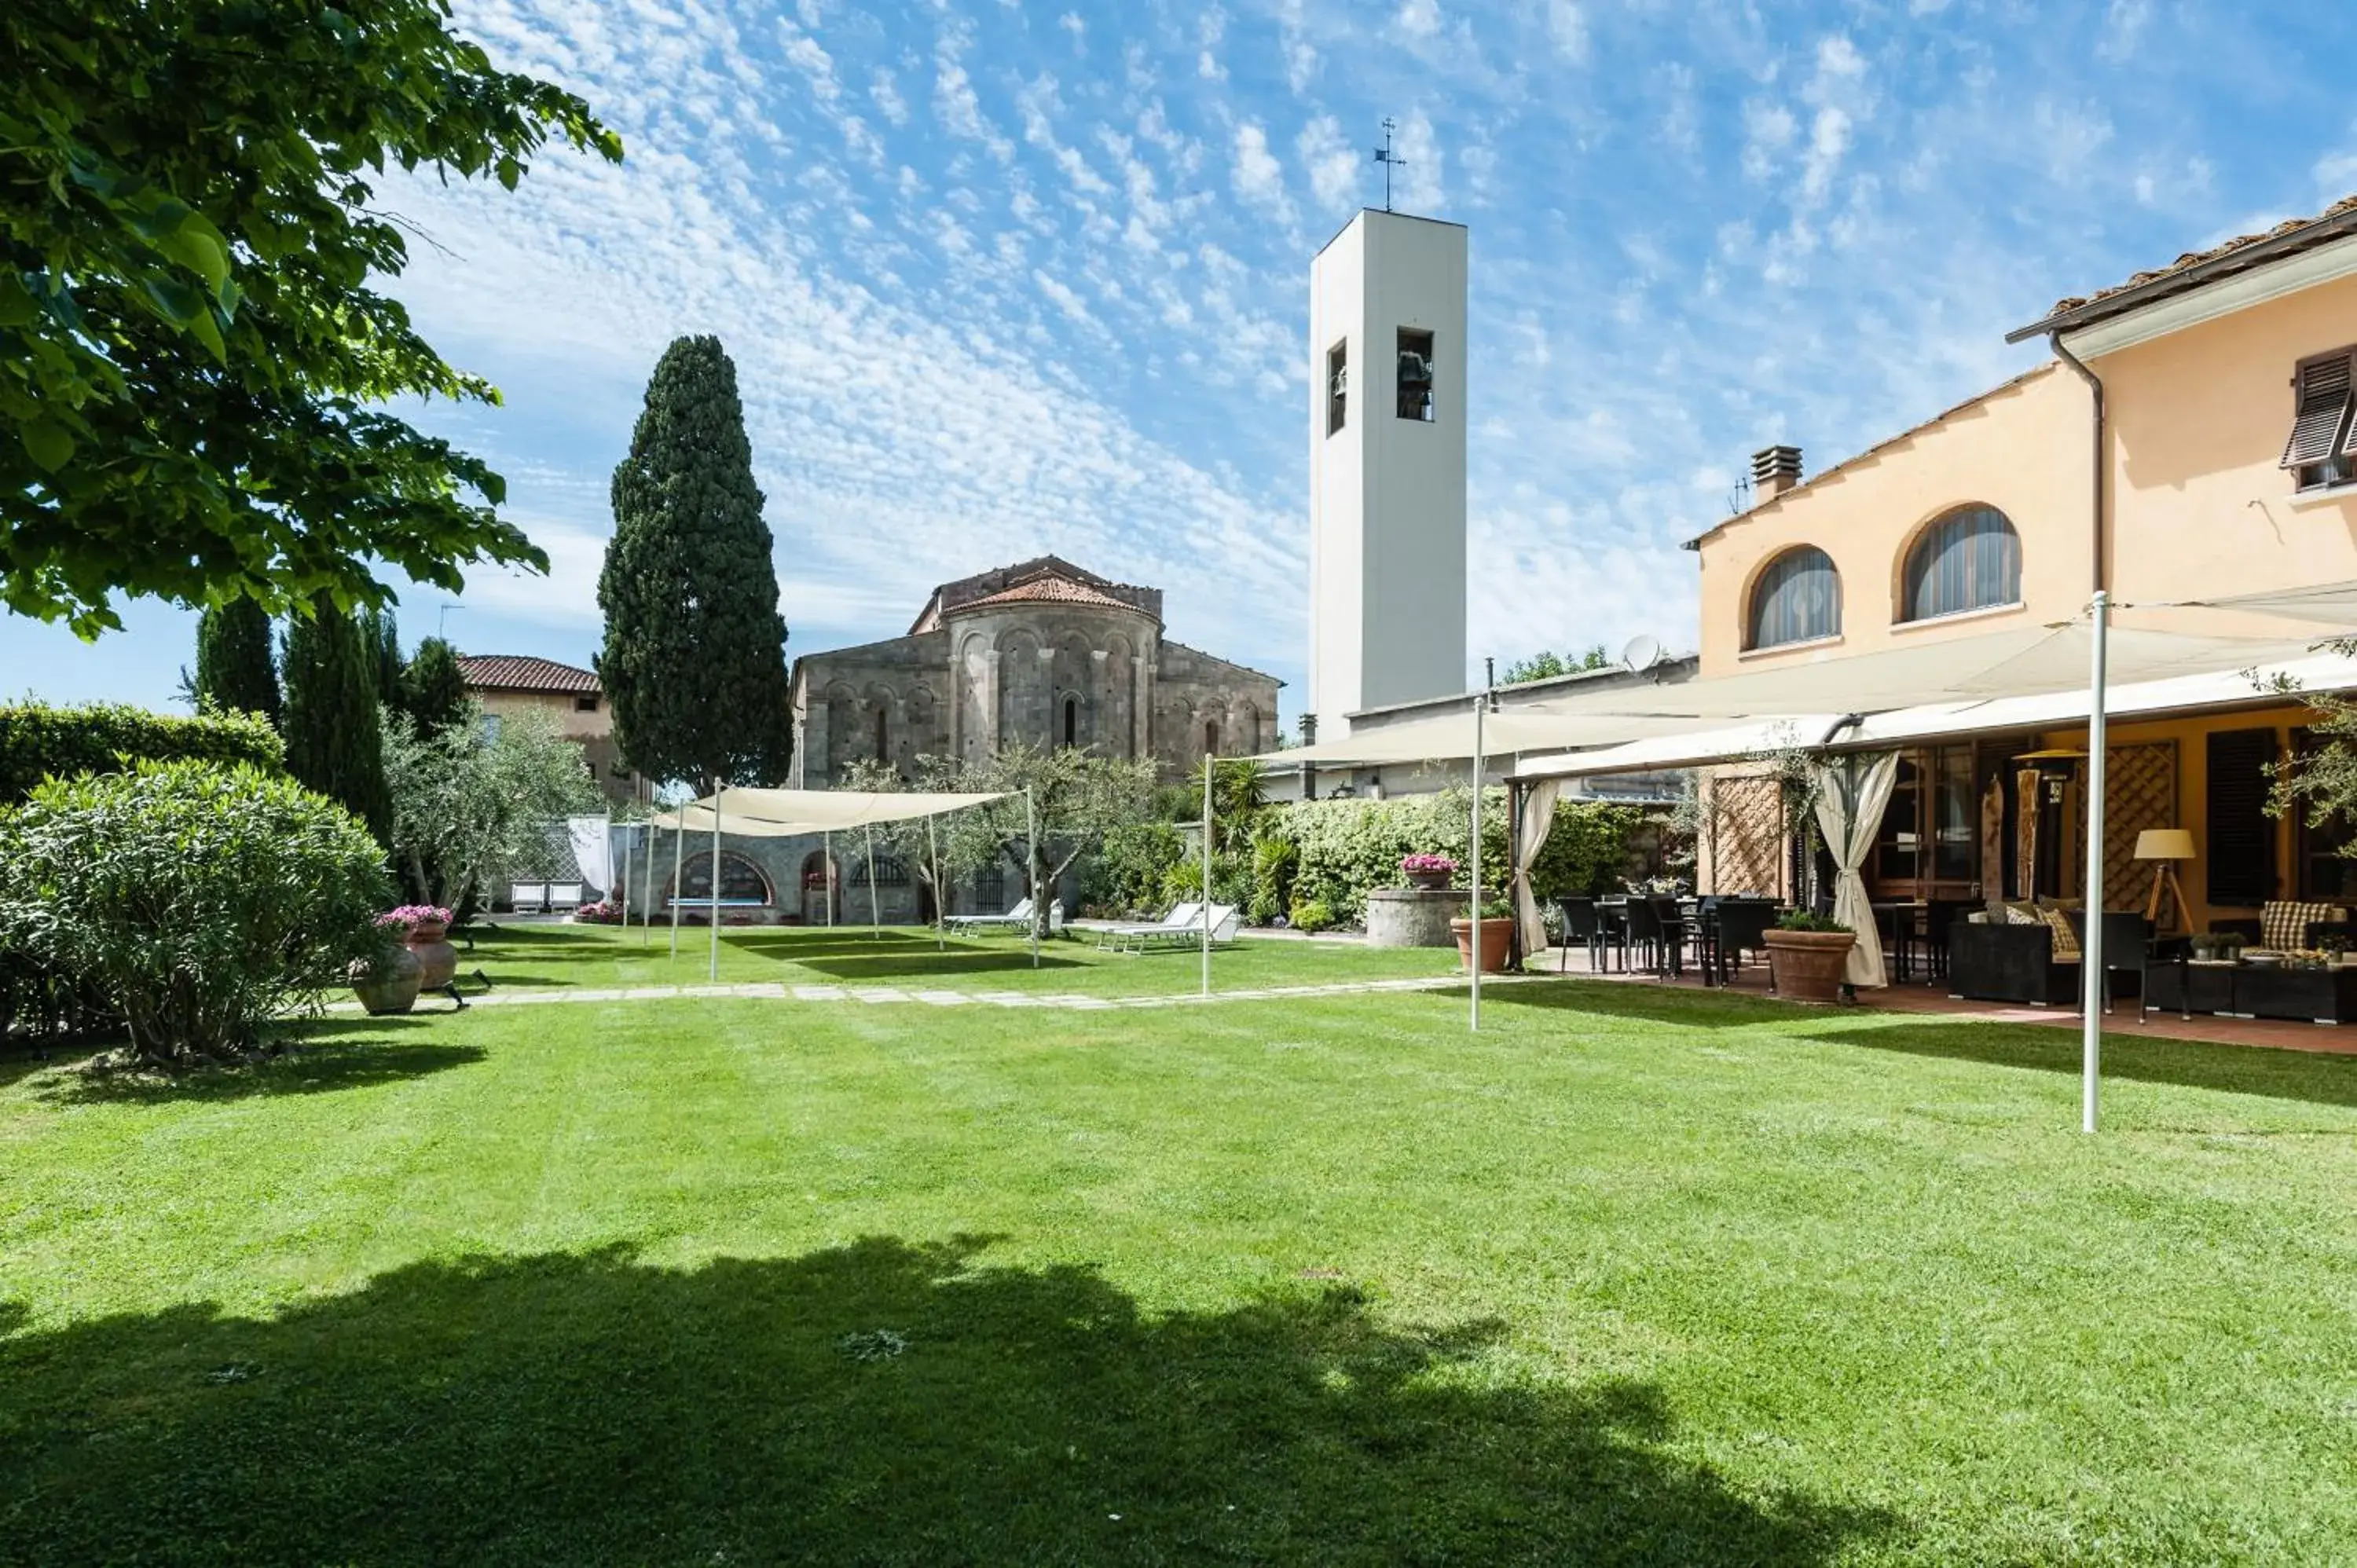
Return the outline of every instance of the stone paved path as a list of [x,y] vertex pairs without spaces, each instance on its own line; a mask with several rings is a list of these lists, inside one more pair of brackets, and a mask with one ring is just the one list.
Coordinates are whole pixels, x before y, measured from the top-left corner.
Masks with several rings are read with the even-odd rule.
[[[1208,998],[1193,993],[1130,997],[1103,997],[1072,993],[905,988],[885,985],[785,984],[773,983],[668,987],[530,989],[498,990],[468,996],[468,1007],[500,1007],[699,998],[766,999],[838,1004],[952,1006],[974,1005],[1075,1011],[1135,1010],[1216,1003],[1452,989],[1462,984],[1462,977],[1434,977],[1214,991]],[[1488,976],[1483,984],[1523,983],[1534,977]],[[357,1001],[332,1004],[330,1012],[358,1012]],[[431,1010],[432,997],[419,998]]]

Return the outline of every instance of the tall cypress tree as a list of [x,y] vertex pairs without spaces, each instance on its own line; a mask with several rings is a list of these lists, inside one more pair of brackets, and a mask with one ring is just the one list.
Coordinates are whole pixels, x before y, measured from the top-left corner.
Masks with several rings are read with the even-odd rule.
[[259,713],[275,726],[281,720],[279,682],[273,660],[271,625],[267,614],[256,601],[242,596],[203,611],[198,626],[194,686],[200,706],[210,709]]
[[616,739],[630,767],[654,779],[776,784],[781,779],[791,750],[788,678],[770,532],[762,518],[733,363],[714,336],[674,339],[653,370],[628,456],[615,470],[611,491],[615,525],[597,588],[607,628],[597,668],[614,714]]
[[439,637],[423,639],[403,672],[401,709],[427,735],[441,735],[462,718],[468,697],[464,674],[454,646]]
[[343,804],[383,842],[389,841],[391,809],[383,766],[376,655],[353,618],[322,597],[310,616],[292,618],[284,642],[285,733],[287,771],[306,786]]
[[390,608],[371,606],[362,608],[358,619],[362,645],[367,654],[372,683],[379,702],[385,707],[398,709],[402,705],[404,667],[395,615]]

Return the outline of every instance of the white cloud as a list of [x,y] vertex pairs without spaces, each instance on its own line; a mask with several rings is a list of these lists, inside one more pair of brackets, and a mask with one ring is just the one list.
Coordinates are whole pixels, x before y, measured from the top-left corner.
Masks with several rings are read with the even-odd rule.
[[1445,206],[1444,156],[1432,124],[1423,110],[1415,109],[1400,121],[1396,149],[1406,163],[1395,179],[1395,204],[1402,209],[1437,217]]
[[1429,39],[1440,33],[1442,18],[1437,0],[1402,0],[1394,22],[1401,32],[1412,38]]
[[1305,124],[1297,138],[1296,152],[1308,176],[1316,204],[1330,213],[1355,205],[1361,193],[1364,161],[1345,141],[1339,122],[1331,115],[1318,115]]
[[2152,14],[2151,0],[2109,0],[2099,52],[2107,59],[2122,59],[2133,54]]
[[1258,123],[1245,122],[1238,126],[1235,134],[1235,160],[1232,174],[1232,187],[1240,200],[1287,226],[1297,221],[1297,212],[1286,190],[1282,165],[1270,149],[1265,131]]
[[909,108],[890,71],[877,69],[871,79],[870,96],[888,123],[897,127],[905,125],[909,119]]
[[1302,0],[1280,0],[1278,13],[1280,50],[1285,59],[1288,87],[1297,96],[1306,93],[1318,70],[1318,53],[1308,39]]
[[1550,38],[1558,52],[1566,59],[1576,63],[1585,63],[1588,57],[1590,43],[1587,16],[1578,0],[1547,0],[1547,26]]
[[977,95],[960,58],[966,39],[955,32],[945,32],[935,55],[935,108],[943,126],[954,135],[983,144],[996,159],[1003,164],[1012,161],[1014,144],[984,116]]

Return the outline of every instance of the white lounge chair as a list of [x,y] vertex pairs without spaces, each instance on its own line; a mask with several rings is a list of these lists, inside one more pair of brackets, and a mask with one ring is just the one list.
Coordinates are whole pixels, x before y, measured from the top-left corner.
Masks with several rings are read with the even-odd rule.
[[547,899],[550,909],[576,909],[584,902],[583,885],[577,882],[566,883],[554,883],[547,884]]
[[1200,924],[1201,906],[1198,901],[1175,904],[1161,920],[1153,922],[1115,924],[1100,929],[1098,947],[1102,950],[1124,948],[1131,940],[1173,929],[1193,928]]
[[509,904],[516,913],[544,912],[549,908],[549,885],[544,882],[511,882]]
[[1034,900],[1028,895],[1003,915],[969,915],[946,917],[943,923],[948,931],[963,935],[977,934],[983,930],[1028,927],[1032,919]]
[[1209,923],[1212,945],[1222,945],[1234,940],[1241,929],[1241,912],[1235,907],[1212,905],[1207,917],[1200,908],[1192,921],[1183,927],[1158,927],[1145,930],[1131,940],[1138,950],[1154,946],[1183,947],[1200,943],[1203,939],[1204,926]]

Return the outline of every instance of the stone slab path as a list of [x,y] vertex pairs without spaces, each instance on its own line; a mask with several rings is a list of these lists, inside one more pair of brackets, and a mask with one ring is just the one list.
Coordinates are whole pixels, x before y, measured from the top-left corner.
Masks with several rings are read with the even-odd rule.
[[[1208,997],[1193,993],[1129,997],[1105,997],[1073,993],[896,987],[886,985],[786,984],[776,983],[660,987],[494,990],[468,997],[468,1008],[711,998],[787,1000],[830,1004],[915,1005],[936,1007],[986,1006],[1076,1011],[1135,1010],[1220,1003],[1443,990],[1462,986],[1463,976],[1433,977],[1213,991]],[[1536,977],[1487,976],[1483,984],[1524,983]],[[331,1004],[330,1012],[357,1013],[357,1001]],[[420,997],[421,1005],[435,999]]]

